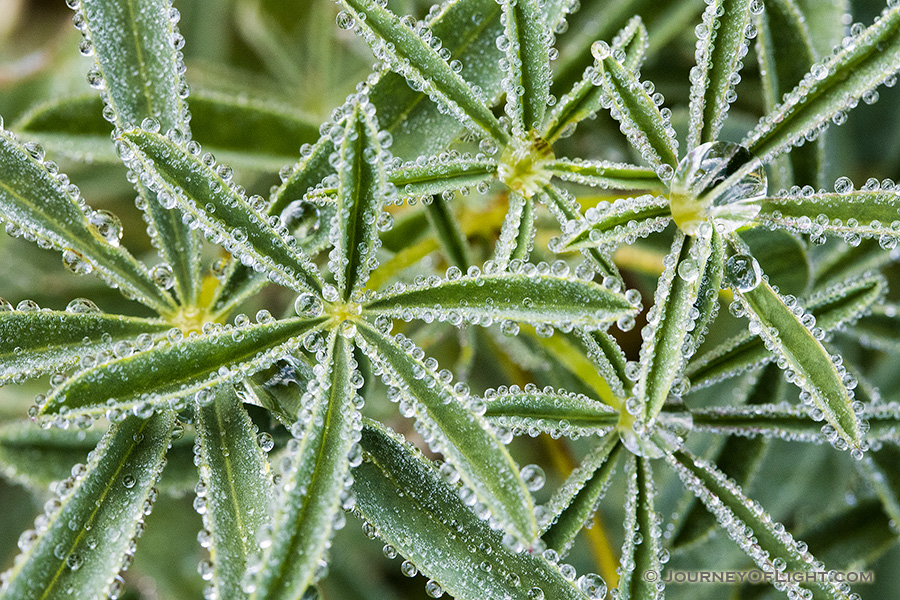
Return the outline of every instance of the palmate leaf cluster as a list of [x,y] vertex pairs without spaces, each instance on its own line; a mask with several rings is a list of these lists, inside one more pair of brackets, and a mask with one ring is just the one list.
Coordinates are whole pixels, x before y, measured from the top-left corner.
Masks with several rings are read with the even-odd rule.
[[[888,290],[900,227],[900,191],[891,180],[825,182],[840,126],[860,100],[871,105],[900,69],[900,4],[881,5],[864,25],[847,23],[848,7],[795,0],[710,0],[704,5],[552,0],[456,0],[432,6],[421,20],[407,15],[418,7],[370,0],[292,9],[251,1],[227,3],[242,40],[259,62],[212,68],[189,52],[204,6],[189,4],[185,36],[179,30],[181,13],[166,0],[71,0],[90,92],[53,98],[0,127],[0,215],[8,233],[50,251],[77,277],[64,303],[45,309],[25,296],[0,303],[0,379],[4,402],[17,409],[16,395],[35,399],[28,409],[2,410],[0,462],[7,477],[34,489],[45,502],[0,580],[0,598],[120,597],[154,585],[161,596],[222,598],[403,597],[402,587],[371,574],[364,537],[380,539],[404,576],[428,578],[411,593],[464,598],[662,598],[725,593],[715,586],[668,586],[652,576],[674,568],[816,574],[839,568],[866,569],[897,542],[900,511],[896,384],[897,309]],[[378,62],[346,87],[310,93],[312,67],[297,64],[292,52],[328,65],[323,41],[286,49],[291,9],[315,32],[325,14],[345,49],[362,40]],[[822,576],[730,589],[734,597],[859,598],[867,592]],[[74,183],[106,169],[128,184],[134,207],[94,201]],[[117,213],[133,213],[150,243],[131,242]],[[790,481],[824,465],[835,472],[794,492]],[[363,542],[335,537],[349,518],[363,520]],[[144,525],[149,514],[192,522],[198,539],[160,521]],[[293,97],[244,72],[264,67]],[[644,71],[685,75],[656,82],[676,103],[669,103]],[[172,566],[174,554],[198,571],[192,582]],[[813,517],[798,518],[797,502],[811,492]],[[115,293],[82,283],[96,275]],[[795,468],[773,478],[771,464]],[[580,539],[592,540],[596,564]]]

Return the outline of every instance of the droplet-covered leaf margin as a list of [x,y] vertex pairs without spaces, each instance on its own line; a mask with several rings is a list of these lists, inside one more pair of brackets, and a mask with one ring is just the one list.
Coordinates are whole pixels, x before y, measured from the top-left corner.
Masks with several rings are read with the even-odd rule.
[[844,367],[833,359],[816,336],[787,305],[784,299],[766,281],[762,281],[753,289],[741,292],[735,287],[735,297],[744,305],[758,333],[770,351],[783,358],[793,374],[793,381],[807,393],[837,434],[836,444],[845,448],[859,449],[862,442],[859,420],[853,409],[853,392]]
[[[376,423],[369,422],[364,428],[361,442],[364,452],[364,462],[353,470],[354,487],[357,497],[356,512],[374,527],[377,535],[455,598],[462,600],[483,600],[487,598],[502,598],[509,594],[525,596],[530,590],[539,589],[544,598],[558,600],[582,600],[586,598],[576,583],[563,577],[558,566],[549,562],[539,555],[527,552],[513,553],[504,546],[502,532],[492,531],[486,522],[480,521],[460,500],[458,488],[443,479],[436,468],[413,447]],[[478,539],[481,545],[468,544],[467,539]],[[472,568],[478,564],[488,564],[491,568]]]
[[265,216],[252,206],[231,180],[231,169],[221,165],[214,171],[215,160],[211,155],[197,156],[201,150],[196,145],[196,154],[158,133],[140,130],[129,130],[121,134],[121,139],[126,146],[126,161],[133,170],[144,175],[151,189],[155,191],[160,201],[179,206],[203,229],[207,236],[221,244],[228,251],[265,272],[273,281],[290,287],[299,292],[321,290],[322,284],[321,277],[312,262],[277,217]]
[[[175,420],[174,412],[164,412],[148,419],[131,418],[113,426],[95,451],[92,459],[69,485],[56,485],[63,496],[47,505],[46,528],[32,537],[11,570],[4,574],[5,583],[0,584],[0,594],[5,598],[47,599],[61,597],[65,594],[84,599],[108,595],[118,573],[127,559],[131,542],[141,521],[155,498],[154,486],[163,467]],[[111,531],[119,532],[117,536],[109,535]]]
[[99,312],[79,313],[64,311],[0,311],[0,384],[24,378],[31,378],[53,370],[61,371],[72,366],[92,352],[112,351],[115,343],[125,341],[130,344],[143,334],[147,334],[146,341],[152,343],[152,339],[167,329],[168,325],[161,321],[105,314]]
[[286,600],[299,598],[315,580],[320,561],[325,559],[335,528],[335,521],[341,510],[348,474],[353,461],[351,451],[359,436],[360,414],[356,408],[362,404],[354,380],[358,377],[352,344],[341,335],[332,332],[325,343],[326,367],[304,395],[298,421],[291,431],[298,436],[289,443],[287,458],[291,467],[282,474],[280,486],[276,488],[272,529],[261,540],[261,554],[246,575],[244,589],[252,600]]
[[[119,129],[140,125],[144,119],[154,119],[164,132],[174,128],[187,134],[189,118],[185,99],[189,90],[182,74],[183,56],[177,46],[185,42],[175,27],[180,15],[169,0],[130,0],[126,4],[115,0],[81,0],[71,3],[77,7],[75,22],[85,37],[83,44],[86,54],[93,55],[95,64],[89,80],[98,82],[103,100],[109,108],[109,114],[103,113]],[[172,267],[176,282],[175,287],[183,304],[194,304],[200,291],[199,240],[177,212],[169,210],[155,202],[145,183],[138,181],[135,187],[142,198],[152,237],[166,262]]]
[[154,283],[144,267],[122,247],[112,245],[89,224],[88,216],[92,211],[84,202],[77,187],[68,184],[68,177],[58,174],[54,165],[43,160],[43,150],[39,147],[20,143],[16,136],[0,127],[0,216],[7,224],[7,232],[25,234],[64,253],[62,258],[75,272],[95,271],[109,283],[162,314],[168,314],[174,310],[174,303],[171,297]]
[[367,314],[406,318],[406,312],[412,318],[420,318],[427,312],[442,320],[460,320],[503,319],[561,327],[576,326],[588,329],[601,329],[620,318],[635,314],[638,309],[619,292],[614,292],[594,283],[567,276],[551,274],[551,266],[545,264],[541,271],[534,265],[527,265],[527,272],[463,275],[458,269],[447,279],[416,285],[398,284],[366,303],[362,310]]
[[[800,303],[815,319],[815,325],[827,332],[854,322],[869,311],[885,294],[888,282],[880,275],[868,274],[849,281],[831,284]],[[738,375],[772,360],[772,356],[766,349],[763,341],[749,332],[745,332],[715,347],[691,361],[685,373],[690,379],[693,389],[699,389],[726,378]]]
[[[666,456],[666,460],[689,490],[697,496],[725,529],[729,536],[764,570],[782,570],[799,573],[809,573],[817,571],[816,560],[781,524],[773,520],[759,504],[746,497],[740,488],[729,481],[727,477],[713,466],[683,450],[678,450]],[[812,600],[849,600],[849,595],[841,590],[836,583],[819,576],[810,576],[814,582],[807,583],[802,587],[812,591]],[[785,588],[796,594],[804,593],[796,580],[784,581]]]
[[520,476],[516,465],[505,446],[497,439],[490,424],[474,407],[466,384],[451,385],[450,381],[435,371],[435,366],[427,365],[415,350],[420,350],[406,337],[389,337],[362,322],[358,329],[363,350],[377,367],[386,383],[400,391],[396,395],[410,406],[409,416],[415,415],[423,437],[455,467],[465,485],[472,491],[471,498],[485,506],[489,515],[497,519],[504,529],[529,546],[538,533],[533,511],[532,498]]
[[149,349],[81,371],[53,390],[39,411],[44,415],[63,413],[69,418],[82,414],[103,415],[108,409],[150,411],[166,408],[170,402],[176,404],[188,395],[220,383],[230,383],[268,366],[283,356],[295,352],[301,345],[301,336],[323,324],[325,319],[300,319],[296,318],[236,327],[219,327],[216,331],[173,341],[164,341]]
[[203,513],[204,535],[208,537],[212,577],[210,582],[220,598],[238,599],[247,597],[241,586],[242,578],[247,568],[247,558],[255,548],[257,532],[268,522],[268,509],[273,495],[271,471],[266,455],[257,442],[256,429],[231,385],[218,386],[211,404],[197,407],[198,467],[203,488],[202,501],[205,508]]

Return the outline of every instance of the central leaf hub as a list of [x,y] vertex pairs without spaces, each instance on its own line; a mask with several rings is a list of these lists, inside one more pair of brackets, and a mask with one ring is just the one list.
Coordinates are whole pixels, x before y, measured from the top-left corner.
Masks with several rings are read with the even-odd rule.
[[729,142],[713,142],[699,146],[686,155],[679,164],[671,181],[669,198],[672,216],[678,227],[687,235],[697,235],[703,222],[711,222],[721,234],[734,231],[754,218],[760,210],[760,200],[766,196],[767,181],[764,167],[745,147]]
[[527,139],[523,140],[513,139],[503,150],[498,167],[498,178],[502,181],[511,189],[529,198],[535,194],[539,189],[550,182],[553,174],[546,167],[547,163],[555,159],[552,149],[546,141],[539,137],[532,131]]

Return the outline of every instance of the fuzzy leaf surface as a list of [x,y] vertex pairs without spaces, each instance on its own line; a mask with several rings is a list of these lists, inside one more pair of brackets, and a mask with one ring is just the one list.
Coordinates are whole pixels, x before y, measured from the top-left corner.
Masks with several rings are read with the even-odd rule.
[[521,135],[540,126],[549,103],[550,80],[549,47],[548,32],[545,27],[537,0],[505,0],[503,5],[505,25],[505,38],[507,42],[506,57],[511,68],[507,78],[507,111],[513,123],[513,130]]
[[692,76],[690,110],[692,115],[688,141],[689,150],[701,144],[716,141],[730,104],[729,93],[733,91],[732,75],[739,72],[739,64],[747,49],[746,30],[750,20],[750,0],[715,0],[706,7],[701,25],[697,28],[697,33],[706,32],[698,41],[696,53],[697,63],[697,77]]
[[261,567],[254,581],[255,590],[249,595],[252,600],[299,598],[313,581],[319,560],[323,559],[334,531],[335,518],[341,509],[341,499],[350,467],[349,453],[357,439],[355,429],[359,414],[355,407],[356,389],[351,381],[355,372],[351,343],[342,336],[332,333],[326,343],[327,365],[319,379],[320,387],[304,401],[304,414],[296,425],[302,436],[291,441],[288,453],[291,463],[291,469],[282,475],[282,486],[276,491],[274,520],[270,546],[263,552]]
[[553,518],[544,528],[543,539],[549,547],[555,549],[564,557],[570,550],[577,534],[583,530],[585,522],[594,514],[609,485],[623,450],[617,434],[613,433],[602,438],[592,449],[555,493],[546,506]]
[[[180,38],[170,12],[173,8],[168,0],[134,0],[124,3],[113,0],[83,0],[78,10],[83,19],[83,32],[92,46],[95,65],[108,97],[107,103],[117,128],[124,129],[140,125],[145,118],[155,119],[163,132],[173,128],[187,132],[186,85],[178,69],[183,62],[176,47],[176,38]],[[176,282],[176,289],[183,303],[192,304],[196,299],[201,278],[199,270],[199,243],[196,236],[182,220],[179,213],[167,210],[156,202],[143,184],[139,182],[135,187],[143,198],[153,237],[165,261],[172,267]]]
[[424,91],[433,99],[447,108],[461,121],[477,131],[484,131],[501,143],[506,143],[508,135],[488,108],[488,103],[424,40],[420,34],[387,9],[372,0],[342,0],[342,3],[353,18],[376,55],[381,55],[396,72]]
[[[872,306],[882,298],[886,290],[886,282],[879,276],[868,275],[840,284],[835,284],[801,302],[807,311],[815,317],[815,325],[826,331],[837,329],[849,322],[854,322],[869,311]],[[688,366],[686,372],[694,388],[701,388],[728,377],[737,375],[771,360],[771,355],[766,349],[761,339],[747,332],[725,342],[694,359]]]
[[576,436],[580,434],[591,434],[614,427],[618,422],[618,413],[608,406],[584,395],[549,389],[542,390],[529,388],[525,390],[513,385],[506,393],[491,394],[486,403],[487,407],[485,416],[500,425],[510,429],[526,430],[532,428],[545,432],[561,432],[568,436]]
[[741,143],[762,160],[766,161],[792,147],[795,141],[820,128],[837,114],[844,111],[884,81],[900,68],[900,6],[888,8],[867,28],[837,53],[814,66],[799,84],[786,95],[779,106],[765,116]]
[[334,242],[337,260],[330,263],[338,285],[338,291],[344,300],[349,299],[352,293],[364,285],[368,279],[378,242],[377,223],[383,212],[386,179],[381,146],[377,138],[377,127],[372,118],[365,114],[362,107],[358,107],[346,123],[344,138],[339,151],[339,183],[336,208],[337,214],[332,226],[331,237]]
[[396,186],[399,194],[404,197],[417,197],[437,195],[476,185],[483,181],[488,181],[495,175],[497,168],[496,162],[489,160],[479,160],[464,157],[462,158],[430,161],[423,165],[410,163],[388,172],[388,181]]
[[[751,290],[734,294],[745,306],[752,320],[758,324],[761,338],[772,351],[785,359],[795,374],[794,382],[810,394],[814,403],[823,412],[825,420],[834,427],[838,435],[851,447],[859,447],[861,437],[859,422],[852,408],[853,394],[844,381],[844,372],[834,362],[822,344],[791,310],[780,295],[766,282],[762,281],[758,286]],[[770,332],[777,331],[777,337]]]
[[219,240],[226,249],[259,263],[271,278],[300,292],[321,290],[322,283],[318,271],[290,233],[279,227],[280,223],[256,211],[242,194],[232,188],[230,183],[197,156],[162,135],[140,130],[130,130],[121,136],[134,152],[131,161],[133,168],[150,176],[158,193],[168,197],[170,202],[176,202],[211,236]]
[[652,233],[663,230],[671,221],[671,212],[668,199],[663,196],[654,197],[646,195],[635,198],[619,198],[606,208],[592,207],[586,211],[585,219],[570,222],[567,233],[554,242],[552,249],[558,252],[603,247],[614,248],[637,237],[646,237]]
[[73,366],[90,352],[112,351],[115,344],[126,339],[130,343],[143,334],[156,336],[169,328],[167,324],[154,320],[105,314],[99,312],[79,313],[64,311],[0,311],[0,382],[5,383],[19,377],[34,377],[53,370],[61,371]]
[[557,159],[546,164],[546,168],[552,171],[554,175],[564,180],[604,189],[632,191],[664,192],[665,188],[654,170],[646,167],[608,161],[595,161],[579,159]]
[[[624,561],[630,568],[624,569],[619,581],[619,599],[624,600],[654,600],[659,597],[655,582],[648,581],[644,574],[648,572],[661,573],[661,564],[659,558],[661,533],[660,528],[660,518],[654,509],[655,489],[652,471],[649,460],[639,457],[630,457],[626,464],[625,474],[628,479],[628,494],[633,500],[627,504],[625,520],[625,540],[622,551]],[[640,543],[636,543],[636,537],[640,537]]]
[[99,275],[132,295],[143,303],[164,314],[173,311],[173,299],[155,284],[143,266],[120,245],[108,242],[88,220],[91,210],[83,205],[80,194],[76,194],[56,176],[51,174],[43,163],[34,157],[41,154],[38,148],[21,144],[10,132],[0,129],[0,217],[12,227],[63,252],[63,259],[80,272],[96,271]]
[[[799,547],[796,539],[776,530],[777,523],[755,502],[746,497],[740,488],[729,482],[726,476],[713,466],[683,450],[678,450],[666,458],[686,487],[700,499],[710,512],[714,514],[731,538],[746,552],[750,553],[756,545],[768,554],[750,555],[761,569],[774,569],[773,561],[777,559],[784,561],[788,572],[814,572],[814,559],[805,548]],[[835,583],[815,578],[815,584],[807,588],[811,590],[813,599],[846,600],[848,595],[840,591]],[[791,581],[786,587],[800,593],[798,583]],[[738,521],[747,527],[738,527]]]

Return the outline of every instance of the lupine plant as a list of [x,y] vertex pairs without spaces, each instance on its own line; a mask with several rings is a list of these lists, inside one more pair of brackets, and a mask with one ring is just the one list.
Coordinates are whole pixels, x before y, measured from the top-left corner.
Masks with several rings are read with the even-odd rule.
[[[87,90],[37,96],[0,126],[0,214],[8,234],[45,249],[37,254],[17,239],[4,242],[10,279],[52,307],[23,296],[0,301],[0,384],[0,465],[7,478],[32,490],[40,509],[3,514],[4,530],[32,517],[0,577],[0,598],[168,598],[275,599],[432,597],[527,599],[791,598],[856,600],[889,594],[891,569],[876,569],[874,596],[840,577],[895,558],[900,520],[900,406],[894,396],[900,328],[889,290],[900,232],[900,187],[873,174],[858,190],[847,175],[826,186],[833,162],[867,166],[841,157],[838,148],[862,148],[828,127],[845,123],[860,100],[872,105],[900,68],[900,5],[893,0],[853,26],[850,6],[806,0],[713,0],[677,3],[556,0],[453,0],[433,6],[383,0],[291,3],[68,0],[84,60]],[[665,585],[669,570],[758,570],[772,585]],[[71,273],[40,290],[51,252]],[[122,235],[140,223],[150,243]],[[25,503],[6,484],[4,506]],[[361,524],[362,533],[337,534],[349,520]],[[657,74],[670,102],[641,71]],[[74,67],[45,67],[55,79]],[[28,85],[11,83],[17,102]]]

